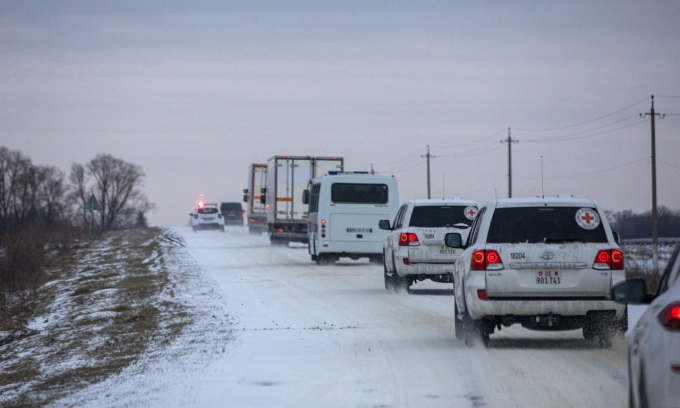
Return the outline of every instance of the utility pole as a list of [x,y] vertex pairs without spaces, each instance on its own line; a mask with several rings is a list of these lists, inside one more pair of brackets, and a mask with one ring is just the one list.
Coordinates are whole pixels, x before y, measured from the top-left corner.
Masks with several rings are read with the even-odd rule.
[[436,158],[436,156],[432,156],[430,153],[429,144],[427,147],[427,154],[425,155],[421,155],[421,158],[426,158],[427,160],[427,198],[430,199],[431,197],[431,189],[430,168],[430,159],[432,158]]
[[508,128],[508,138],[499,142],[508,144],[508,197],[512,199],[512,164],[511,147],[513,143],[519,143],[519,140],[513,140],[511,136],[511,128]]
[[654,97],[652,94],[651,99],[651,108],[650,112],[640,114],[640,117],[645,118],[649,116],[651,120],[651,147],[652,155],[651,153],[652,176],[652,218],[653,262],[653,266],[654,272],[658,273],[659,270],[658,265],[658,220],[657,205],[656,182],[656,164],[655,141],[655,116],[659,116],[660,120],[664,118],[666,114],[655,113],[654,106]]

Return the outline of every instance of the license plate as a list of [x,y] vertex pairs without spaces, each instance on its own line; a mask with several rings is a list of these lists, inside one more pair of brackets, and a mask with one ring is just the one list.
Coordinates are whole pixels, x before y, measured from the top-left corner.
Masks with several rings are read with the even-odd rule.
[[536,271],[536,285],[561,285],[562,273],[558,271]]
[[444,248],[446,249],[441,249],[439,250],[439,254],[444,255],[455,255],[455,250],[451,248]]
[[214,219],[211,217],[206,217],[201,220],[206,221],[210,221]]

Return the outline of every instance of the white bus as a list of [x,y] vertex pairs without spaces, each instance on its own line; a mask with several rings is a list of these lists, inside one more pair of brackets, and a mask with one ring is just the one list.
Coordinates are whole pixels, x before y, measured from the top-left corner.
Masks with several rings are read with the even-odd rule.
[[383,241],[388,233],[378,227],[381,219],[394,219],[399,206],[398,186],[395,177],[371,175],[366,172],[343,173],[330,171],[327,176],[318,177],[312,180],[303,197],[309,204],[308,231],[308,246],[311,259],[318,264],[326,264],[333,263],[341,257],[348,257],[354,260],[367,256],[371,262],[382,263]]

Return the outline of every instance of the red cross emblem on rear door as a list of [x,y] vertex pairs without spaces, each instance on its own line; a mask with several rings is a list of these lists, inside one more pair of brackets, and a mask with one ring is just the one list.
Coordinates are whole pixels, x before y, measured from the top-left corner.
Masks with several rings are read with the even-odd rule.
[[582,220],[586,222],[586,224],[590,224],[591,221],[595,219],[594,218],[590,213],[586,212],[584,216],[581,217]]

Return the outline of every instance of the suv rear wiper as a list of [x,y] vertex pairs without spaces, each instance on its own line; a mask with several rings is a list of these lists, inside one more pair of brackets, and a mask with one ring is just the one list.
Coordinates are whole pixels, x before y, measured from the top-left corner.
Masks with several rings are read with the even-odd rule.
[[544,243],[558,243],[577,242],[585,242],[581,239],[575,238],[559,237],[557,238],[544,238]]

